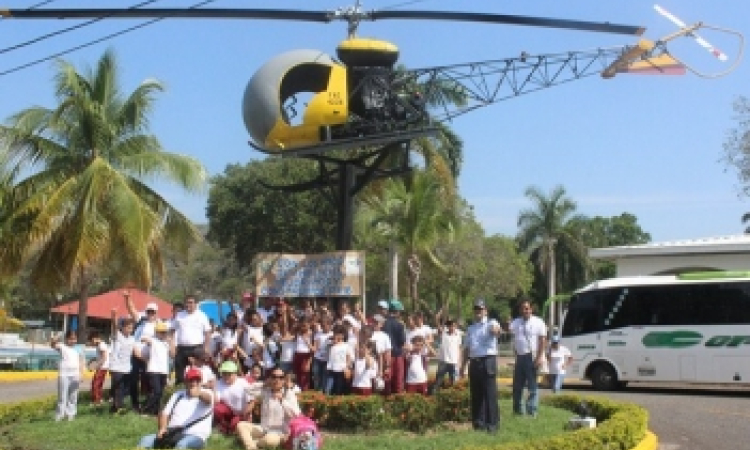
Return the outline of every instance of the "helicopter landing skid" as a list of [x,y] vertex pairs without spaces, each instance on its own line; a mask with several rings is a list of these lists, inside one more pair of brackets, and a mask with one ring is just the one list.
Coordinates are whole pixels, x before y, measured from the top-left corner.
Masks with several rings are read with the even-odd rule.
[[319,155],[334,150],[354,148],[379,145],[386,145],[400,141],[408,141],[417,138],[437,135],[440,129],[436,127],[429,127],[416,130],[404,131],[392,133],[387,133],[355,138],[339,139],[310,146],[291,148],[287,150],[271,150],[260,147],[251,141],[248,142],[251,147],[260,152],[270,155],[279,155],[283,157],[300,157],[314,155]]

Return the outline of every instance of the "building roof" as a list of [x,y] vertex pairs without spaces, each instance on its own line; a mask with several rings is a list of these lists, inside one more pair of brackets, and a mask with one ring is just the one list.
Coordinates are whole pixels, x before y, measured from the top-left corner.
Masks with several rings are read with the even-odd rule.
[[667,241],[640,245],[589,249],[589,256],[594,259],[611,259],[644,256],[655,256],[705,254],[750,253],[750,234],[724,236],[703,238],[688,240]]
[[[112,308],[116,309],[118,317],[122,317],[128,314],[123,296],[121,290],[115,290],[94,296],[88,298],[87,307],[88,317],[106,319],[110,319]],[[144,311],[147,304],[152,302],[157,304],[158,308],[157,313],[157,317],[161,319],[170,319],[172,315],[172,304],[148,293],[137,289],[129,289],[130,295],[136,310],[140,312]],[[55,307],[50,309],[51,312],[65,314],[78,314],[79,305],[79,301],[72,301]]]

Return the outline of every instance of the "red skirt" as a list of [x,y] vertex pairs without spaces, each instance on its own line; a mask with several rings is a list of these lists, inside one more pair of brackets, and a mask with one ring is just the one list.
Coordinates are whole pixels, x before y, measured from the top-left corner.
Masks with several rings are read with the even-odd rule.
[[351,389],[351,393],[355,395],[358,395],[367,397],[371,395],[372,395],[373,389],[371,388],[362,388],[352,387]]
[[414,384],[408,383],[406,385],[406,392],[409,393],[418,393],[423,395],[427,395],[428,389],[428,385],[425,381],[424,383],[412,383]]

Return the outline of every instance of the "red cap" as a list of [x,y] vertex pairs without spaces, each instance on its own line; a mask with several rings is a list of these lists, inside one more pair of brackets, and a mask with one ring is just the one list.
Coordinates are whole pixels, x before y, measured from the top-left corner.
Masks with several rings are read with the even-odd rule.
[[202,372],[200,369],[196,368],[190,368],[185,374],[185,378],[184,376],[185,381],[200,380],[202,380]]

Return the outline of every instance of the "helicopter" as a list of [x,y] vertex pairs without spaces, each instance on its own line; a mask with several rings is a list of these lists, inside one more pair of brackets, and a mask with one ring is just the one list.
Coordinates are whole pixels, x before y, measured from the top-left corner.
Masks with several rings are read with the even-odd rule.
[[[646,29],[639,26],[539,17],[467,12],[390,10],[365,10],[358,0],[353,6],[327,11],[234,8],[54,9],[0,10],[0,17],[22,19],[149,18],[258,19],[288,20],[324,23],[341,20],[348,24],[348,36],[337,46],[335,58],[319,50],[293,50],[276,56],[259,68],[247,84],[242,101],[242,115],[253,148],[268,154],[302,156],[336,149],[385,144],[436,134],[435,124],[501,100],[596,74],[612,79],[617,73],[655,70],[671,74],[683,73],[685,65],[668,52],[666,44],[677,37],[691,36],[702,46],[708,43],[694,33],[705,24],[687,25],[661,8],[656,10],[678,26],[681,30],[655,42],[643,39],[636,44],[584,51],[573,51],[557,54],[530,55],[523,53],[516,57],[417,69],[404,69],[396,66],[400,52],[396,44],[383,40],[357,37],[360,22],[382,20],[442,20],[552,28],[641,36]],[[448,105],[439,92],[447,88],[459,92],[467,101],[462,105]],[[297,99],[303,93],[312,94],[307,103],[300,105]]]

